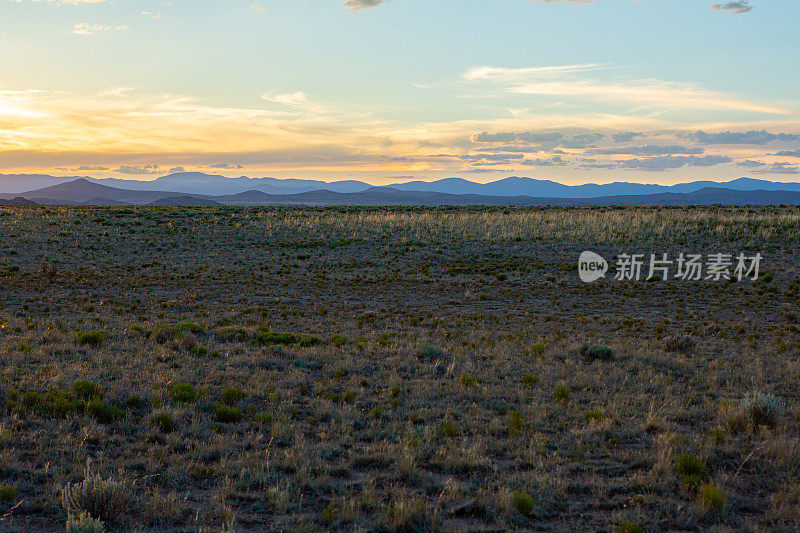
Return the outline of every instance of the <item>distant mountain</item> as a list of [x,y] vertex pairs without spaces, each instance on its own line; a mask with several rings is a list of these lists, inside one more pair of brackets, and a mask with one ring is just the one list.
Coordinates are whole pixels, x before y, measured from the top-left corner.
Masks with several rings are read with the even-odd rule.
[[356,192],[368,189],[371,185],[357,181],[343,181],[327,183],[322,181],[295,179],[279,179],[267,177],[261,178],[251,178],[244,176],[236,178],[228,178],[224,176],[194,172],[181,172],[163,176],[151,181],[139,181],[109,178],[105,179],[91,179],[96,183],[133,190],[174,191],[198,195],[226,195],[255,190],[261,191],[273,194],[288,194],[318,190],[322,188],[336,192]]
[[[783,190],[800,192],[800,183],[784,183],[748,178],[741,178],[722,183],[710,181],[698,181],[667,186],[663,185],[620,182],[605,184],[585,184],[573,186],[561,184],[554,181],[520,177],[509,177],[489,183],[477,183],[461,178],[448,178],[430,182],[416,181],[397,183],[387,186],[395,190],[462,195],[501,196],[509,197],[526,196],[541,198],[586,198],[667,193],[691,193],[708,187],[744,191],[760,190],[773,191]],[[103,179],[79,178],[91,183],[131,191],[165,192],[177,195],[202,196],[228,196],[257,191],[274,195],[286,195],[323,190],[339,193],[353,193],[369,191],[373,186],[359,181],[324,182],[315,180],[237,177],[233,178],[197,172],[183,172],[171,174],[149,181],[108,178]],[[42,175],[0,175],[0,193],[18,193],[61,185],[77,179]],[[97,198],[107,198],[102,195]]]
[[[181,193],[156,191],[142,191],[122,189],[98,184],[83,178],[80,178],[69,182],[51,186],[20,194],[21,196],[39,203],[48,204],[61,201],[81,204],[95,203],[104,200],[109,200],[116,205],[131,204],[142,204],[152,202],[170,196],[181,196]],[[10,195],[0,195],[1,199]]]
[[697,181],[669,186],[623,182],[617,182],[606,184],[585,184],[573,186],[564,185],[550,180],[541,180],[523,177],[510,177],[493,182],[482,184],[459,178],[451,178],[428,182],[418,181],[388,185],[393,189],[423,191],[456,194],[468,194],[510,196],[524,196],[559,198],[586,198],[623,195],[640,195],[672,192],[679,193],[687,193],[697,191],[707,187],[740,190],[777,190],[800,191],[800,183],[784,183],[745,178],[740,178],[729,182]]
[[[84,179],[77,180],[20,194],[15,201],[21,202],[20,197],[37,203],[51,205],[138,205],[161,206],[269,206],[273,205],[318,206],[459,206],[477,205],[498,206],[652,206],[725,205],[774,205],[783,204],[800,205],[800,191],[773,190],[739,190],[717,187],[707,187],[691,192],[663,192],[652,194],[613,195],[587,198],[572,198],[459,194],[436,192],[399,190],[391,187],[374,187],[358,192],[339,192],[327,190],[318,190],[289,194],[272,194],[254,190],[228,195],[189,195],[168,191],[139,190],[135,191],[100,185]],[[0,199],[12,200],[12,195],[0,195]]]
[[162,198],[145,204],[149,206],[164,206],[187,207],[202,207],[221,206],[225,204],[206,198],[183,195],[181,196],[173,196]]
[[38,205],[34,201],[28,200],[23,197],[15,197],[10,199],[0,199],[0,206],[19,206],[34,205]]

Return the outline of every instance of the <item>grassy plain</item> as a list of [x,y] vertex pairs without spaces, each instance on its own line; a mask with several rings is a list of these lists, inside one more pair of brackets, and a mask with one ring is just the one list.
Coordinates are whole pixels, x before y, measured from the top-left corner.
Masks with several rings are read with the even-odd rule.
[[[361,530],[412,531],[509,529],[639,531],[717,529],[794,529],[800,527],[800,208],[507,209],[53,208],[0,208],[0,530],[64,530],[65,523],[88,532],[95,517],[110,530]],[[578,254],[588,248],[608,258],[620,253],[761,252],[765,256],[759,281],[580,282],[575,267]]]

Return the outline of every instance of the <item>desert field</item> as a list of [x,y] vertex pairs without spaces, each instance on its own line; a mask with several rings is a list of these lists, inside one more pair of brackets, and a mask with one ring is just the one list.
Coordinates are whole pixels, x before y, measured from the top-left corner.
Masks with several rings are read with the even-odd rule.
[[[2,207],[0,213],[0,531],[275,531],[388,531],[583,530],[627,532],[673,530],[792,530],[800,527],[800,207],[604,208],[135,208]],[[584,249],[611,259],[625,253],[763,254],[758,280],[615,280],[612,273],[590,285],[579,280],[576,261]]]

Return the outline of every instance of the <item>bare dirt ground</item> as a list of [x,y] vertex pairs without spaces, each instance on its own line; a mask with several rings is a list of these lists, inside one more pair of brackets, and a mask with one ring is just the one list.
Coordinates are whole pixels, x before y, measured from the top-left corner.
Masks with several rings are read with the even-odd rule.
[[[322,530],[451,531],[472,530],[788,530],[800,528],[800,277],[800,208],[476,209],[44,208],[0,207],[0,530],[89,531],[100,519],[108,530],[207,531]],[[620,253],[763,253],[762,274],[756,282],[579,280],[575,267],[580,252],[589,248],[609,259]]]

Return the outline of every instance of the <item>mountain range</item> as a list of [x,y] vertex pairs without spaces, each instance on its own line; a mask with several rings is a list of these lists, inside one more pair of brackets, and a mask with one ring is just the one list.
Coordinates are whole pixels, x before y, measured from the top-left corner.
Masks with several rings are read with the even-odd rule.
[[[324,190],[336,193],[362,193],[374,188],[371,184],[353,180],[329,182],[313,180],[239,177],[235,178],[197,172],[180,172],[159,177],[149,181],[81,176],[60,177],[38,174],[0,174],[0,193],[24,193],[82,179],[92,183],[133,191],[156,191],[166,193],[179,193],[192,196],[226,196],[252,191],[258,191],[273,195],[289,195]],[[385,187],[393,190],[463,195],[579,199],[613,196],[646,195],[665,193],[692,193],[707,188],[719,188],[737,191],[789,191],[800,192],[800,183],[783,183],[747,178],[741,178],[726,182],[698,181],[667,186],[663,185],[620,182],[601,184],[564,185],[554,181],[534,179],[525,177],[510,177],[489,183],[478,183],[460,178],[448,178],[429,182],[415,181],[393,183]]]
[[725,187],[705,187],[687,192],[658,192],[650,194],[622,194],[587,197],[570,197],[478,194],[470,193],[454,194],[446,192],[417,190],[404,190],[393,187],[373,187],[353,192],[344,192],[321,189],[300,192],[276,194],[253,189],[236,193],[219,195],[193,194],[177,190],[170,191],[113,187],[83,177],[26,192],[0,194],[0,205],[26,205],[31,203],[49,205],[85,205],[110,206],[133,205],[201,207],[208,206],[441,206],[450,205],[458,206],[475,205],[500,206],[641,206],[736,205],[800,205],[800,186],[795,190],[742,190]]

